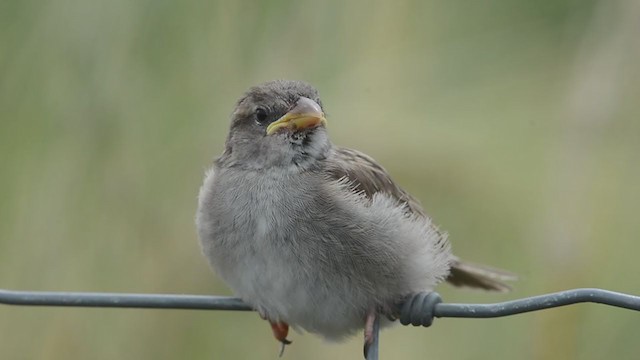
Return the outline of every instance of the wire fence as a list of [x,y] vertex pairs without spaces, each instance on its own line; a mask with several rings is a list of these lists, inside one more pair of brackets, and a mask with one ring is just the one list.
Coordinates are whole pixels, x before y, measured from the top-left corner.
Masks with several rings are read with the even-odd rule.
[[[443,303],[439,294],[435,292],[416,294],[398,306],[400,324],[429,327],[435,318],[451,317],[458,318],[489,318],[502,317],[580,303],[596,303],[633,310],[640,311],[640,296],[592,288],[582,288],[491,304],[469,304]],[[252,307],[237,298],[220,296],[165,294],[94,293],[86,292],[65,292],[19,291],[0,289],[0,303],[7,305],[42,306],[119,308],[184,309],[201,310],[220,310],[253,311]],[[366,355],[366,360],[378,360],[379,352],[379,324],[377,320],[374,325],[374,340]]]

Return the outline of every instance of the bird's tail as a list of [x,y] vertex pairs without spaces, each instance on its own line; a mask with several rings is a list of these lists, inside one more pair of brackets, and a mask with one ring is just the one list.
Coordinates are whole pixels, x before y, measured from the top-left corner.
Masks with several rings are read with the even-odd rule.
[[504,282],[518,279],[515,275],[506,271],[489,267],[484,265],[475,264],[462,261],[456,257],[451,265],[450,273],[446,280],[452,285],[460,287],[468,287],[490,291],[507,292],[512,288]]

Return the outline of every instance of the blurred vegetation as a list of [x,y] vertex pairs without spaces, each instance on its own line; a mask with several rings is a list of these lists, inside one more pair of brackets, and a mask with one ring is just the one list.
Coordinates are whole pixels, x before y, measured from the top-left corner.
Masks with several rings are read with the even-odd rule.
[[[456,253],[465,258],[512,270],[522,277],[508,296],[439,288],[447,302],[491,302],[577,287],[598,287],[640,294],[637,278],[640,224],[640,42],[640,2],[632,0],[454,1],[267,1],[55,1],[5,0],[0,3],[0,288],[46,290],[228,294],[228,289],[212,275],[200,253],[194,229],[195,198],[206,167],[222,148],[233,103],[248,86],[274,78],[304,79],[318,86],[328,111],[330,133],[335,143],[361,149],[382,162],[397,180],[420,199],[436,221],[449,231]],[[0,307],[0,355],[1,359],[275,359],[278,348],[267,325],[253,313]],[[398,327],[383,332],[380,357],[387,359],[426,357],[436,359],[573,359],[634,358],[638,352],[638,314],[590,304],[495,320],[438,320],[430,330]],[[342,344],[328,344],[312,335],[294,335],[285,359],[360,358],[361,337]]]

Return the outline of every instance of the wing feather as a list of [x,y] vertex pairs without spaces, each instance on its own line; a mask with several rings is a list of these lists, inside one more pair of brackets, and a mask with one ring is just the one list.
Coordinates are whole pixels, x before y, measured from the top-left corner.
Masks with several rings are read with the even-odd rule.
[[[383,192],[391,195],[402,203],[406,204],[408,209],[415,214],[426,217],[428,216],[424,211],[419,201],[397,185],[391,178],[387,171],[368,155],[356,150],[335,146],[326,164],[326,171],[330,178],[342,181],[349,181],[352,191],[364,193],[370,199],[376,192]],[[504,292],[511,288],[503,281],[514,280],[515,276],[505,271],[484,266],[465,262],[457,258],[451,265],[451,272],[446,280],[452,285]],[[441,232],[436,226],[435,231]]]
[[351,149],[339,147],[335,147],[331,155],[331,161],[328,161],[327,172],[332,179],[346,179],[353,184],[353,190],[362,192],[370,199],[376,192],[383,192],[391,195],[403,203],[405,203],[412,212],[427,217],[419,201],[401,188],[393,181],[387,171],[369,156],[359,151]]

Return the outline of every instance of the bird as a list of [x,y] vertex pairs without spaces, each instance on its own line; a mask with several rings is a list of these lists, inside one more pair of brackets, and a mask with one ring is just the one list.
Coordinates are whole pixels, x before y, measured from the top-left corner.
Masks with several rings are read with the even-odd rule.
[[334,145],[328,136],[325,112],[317,90],[306,82],[291,80],[274,80],[251,87],[236,103],[223,151],[207,171],[198,195],[196,225],[202,251],[215,273],[244,301],[249,304],[270,324],[274,336],[281,344],[280,355],[288,343],[289,328],[316,334],[326,339],[338,341],[364,330],[365,352],[373,340],[373,324],[377,317],[385,327],[397,316],[397,303],[413,294],[433,290],[436,285],[445,280],[452,285],[504,292],[511,288],[505,282],[514,277],[508,272],[490,267],[466,262],[453,255],[448,237],[425,212],[419,201],[399,186],[379,163],[363,152]]

